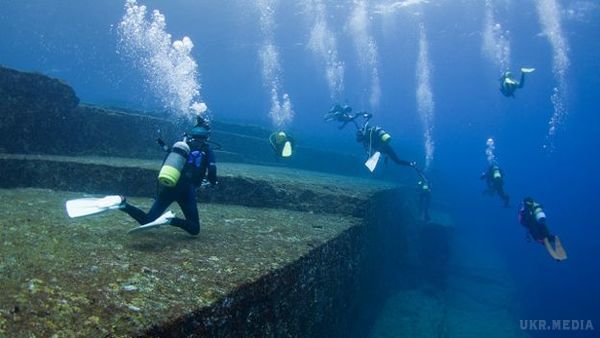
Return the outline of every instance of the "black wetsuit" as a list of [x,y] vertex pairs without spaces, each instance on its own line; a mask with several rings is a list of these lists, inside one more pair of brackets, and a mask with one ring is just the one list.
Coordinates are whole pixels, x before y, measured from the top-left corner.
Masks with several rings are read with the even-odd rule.
[[411,162],[399,159],[395,152],[391,147],[388,142],[382,140],[382,135],[387,134],[382,128],[378,127],[366,127],[357,131],[357,142],[362,143],[370,158],[373,153],[378,151],[392,160],[399,165],[408,166],[412,166]]
[[485,179],[488,189],[488,191],[492,193],[496,192],[500,198],[504,201],[504,205],[508,208],[510,199],[508,194],[505,193],[503,186],[503,181],[504,175],[502,170],[496,166],[493,165],[488,168],[488,170],[481,175],[481,179]]
[[512,76],[508,76],[505,74],[501,77],[500,82],[500,90],[505,97],[514,97],[514,94],[517,89],[523,88],[525,80],[525,73],[521,72],[521,79],[517,82]]
[[546,220],[545,216],[538,219],[536,219],[535,212],[538,209],[543,212],[542,210],[542,206],[538,204],[534,204],[534,206],[528,206],[524,205],[519,212],[519,219],[521,224],[528,229],[529,233],[533,239],[539,242],[543,242],[544,238],[548,238],[551,243],[555,240],[555,236],[550,233],[548,228],[546,224]]
[[282,154],[285,143],[289,141],[291,145],[292,149],[294,149],[295,145],[295,139],[290,136],[286,136],[284,141],[280,143],[277,142],[276,138],[276,134],[272,134],[269,138],[269,140],[271,144],[277,158],[283,158]]
[[204,143],[194,149],[191,147],[190,154],[182,172],[180,179],[174,187],[161,187],[159,191],[156,199],[148,213],[144,212],[138,208],[126,203],[124,208],[121,209],[141,224],[145,224],[153,221],[163,214],[168,207],[174,202],[178,203],[186,219],[174,218],[170,221],[171,225],[179,227],[183,229],[192,235],[197,235],[200,230],[200,223],[196,198],[196,190],[201,184],[205,177],[213,186],[217,181],[217,172],[214,153],[208,144]]

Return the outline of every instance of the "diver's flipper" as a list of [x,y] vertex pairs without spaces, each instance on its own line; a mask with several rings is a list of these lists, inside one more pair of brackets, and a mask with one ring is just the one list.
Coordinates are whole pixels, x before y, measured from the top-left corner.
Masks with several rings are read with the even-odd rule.
[[536,68],[521,68],[521,72],[524,73],[530,73],[536,70],[534,69]]
[[381,154],[380,152],[376,152],[365,162],[365,166],[372,172],[374,171],[377,165],[380,158]]
[[123,197],[116,195],[112,195],[101,198],[86,198],[70,200],[66,202],[66,210],[68,215],[72,218],[100,213],[109,210],[117,209],[122,207]]
[[134,228],[128,231],[129,235],[130,234],[146,230],[160,227],[162,225],[169,223],[175,216],[175,215],[172,211],[168,211],[162,215],[155,220],[151,222]]
[[544,238],[544,244],[546,248],[549,253],[554,259],[559,261],[566,260],[567,256],[558,236],[555,236],[554,244],[554,248],[553,249],[552,245],[548,239],[549,238]]
[[290,157],[292,154],[292,148],[291,143],[290,141],[286,141],[283,147],[281,155],[283,157]]

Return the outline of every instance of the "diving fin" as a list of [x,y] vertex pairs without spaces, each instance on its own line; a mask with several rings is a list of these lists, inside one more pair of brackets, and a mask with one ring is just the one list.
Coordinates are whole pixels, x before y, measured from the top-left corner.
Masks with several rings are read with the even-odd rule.
[[553,248],[552,245],[548,239],[549,238],[544,238],[544,244],[547,250],[552,257],[553,258],[558,261],[562,261],[567,259],[567,256],[558,236],[555,236],[554,244]]
[[531,73],[536,70],[535,69],[535,68],[521,68],[521,72],[524,73]]
[[122,207],[123,198],[118,195],[111,195],[101,198],[84,198],[71,200],[67,201],[65,205],[68,216],[72,218],[91,215],[114,209],[118,209]]
[[143,231],[146,230],[160,227],[160,226],[168,223],[172,220],[171,219],[175,218],[175,214],[171,211],[168,211],[164,213],[164,214],[160,216],[155,220],[151,222],[134,228],[129,230],[128,233],[130,234]]
[[283,147],[281,155],[283,157],[290,157],[292,154],[292,148],[291,143],[290,141],[286,141]]
[[365,166],[372,172],[374,171],[377,165],[381,155],[381,153],[377,151],[365,162]]

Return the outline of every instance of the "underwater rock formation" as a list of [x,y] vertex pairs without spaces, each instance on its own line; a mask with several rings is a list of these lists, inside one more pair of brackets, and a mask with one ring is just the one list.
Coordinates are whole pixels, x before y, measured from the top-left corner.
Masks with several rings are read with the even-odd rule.
[[[124,194],[135,204],[147,209],[156,190],[156,177],[163,154],[159,147],[150,147],[156,136],[148,132],[160,129],[166,142],[177,140],[182,129],[163,119],[78,103],[72,88],[38,74],[21,73],[2,68],[0,72],[0,114],[9,121],[0,125],[0,202],[4,207],[0,211],[0,284],[6,292],[0,293],[0,336],[178,336],[198,335],[228,337],[257,336],[364,336],[391,287],[411,287],[433,280],[444,284],[447,258],[446,246],[451,244],[452,228],[437,224],[426,226],[415,220],[407,190],[387,182],[286,168],[247,164],[274,164],[263,129],[216,122],[212,138],[224,144],[219,157],[242,163],[219,163],[219,187],[213,191],[198,190],[200,212],[203,223],[199,238],[192,238],[176,228],[164,227],[135,236],[125,234],[135,224],[126,214],[118,212],[71,220],[64,213],[64,201],[92,194]],[[299,162],[286,162],[293,167],[311,169],[307,163],[317,163],[320,170],[348,174],[353,157],[298,147]],[[14,89],[33,85],[36,93]],[[422,244],[433,242],[437,245],[423,249]]]
[[[170,145],[192,126],[189,121],[174,120],[132,111],[87,104],[80,104],[72,88],[60,81],[40,74],[20,72],[6,68],[0,67],[0,112],[4,123],[0,124],[0,152],[64,155],[86,155],[109,156],[152,159],[159,159],[163,157],[162,149],[156,145],[156,139],[160,137]],[[217,151],[217,160],[257,164],[282,165],[276,160],[268,140],[270,132],[264,128],[214,121],[211,139],[221,145],[222,149]],[[341,174],[359,175],[364,174],[358,157],[305,147],[301,144],[296,147],[295,157],[285,162],[285,166]]]
[[[355,320],[382,301],[391,280],[389,271],[396,271],[407,284],[419,284],[444,267],[428,263],[445,261],[433,252],[424,252],[414,238],[426,241],[430,233],[448,243],[451,237],[449,232],[436,233],[432,227],[423,228],[412,219],[409,204],[400,189],[383,182],[278,168],[230,164],[222,165],[222,192],[199,192],[200,200],[210,200],[219,204],[200,204],[203,226],[199,240],[191,240],[177,228],[161,229],[136,237],[126,235],[126,230],[135,223],[122,213],[69,220],[63,210],[64,200],[82,195],[54,189],[91,193],[126,193],[146,197],[152,196],[159,162],[127,159],[66,157],[39,155],[5,155],[0,156],[0,168],[8,179],[2,181],[1,199],[6,207],[0,215],[2,232],[3,284],[12,290],[0,302],[1,330],[26,334],[70,334],[79,330],[91,334],[174,336],[197,334],[212,336],[331,336],[364,330],[372,318]],[[132,202],[148,209],[150,200],[131,197]],[[75,327],[75,315],[85,320]],[[23,189],[26,187],[41,187],[54,190]]]

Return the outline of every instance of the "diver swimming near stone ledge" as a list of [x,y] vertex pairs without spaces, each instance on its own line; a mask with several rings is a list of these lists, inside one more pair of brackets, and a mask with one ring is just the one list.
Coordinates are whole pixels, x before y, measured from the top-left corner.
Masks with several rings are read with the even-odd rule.
[[[423,172],[416,167],[416,162],[403,160],[398,157],[394,150],[390,145],[391,135],[382,128],[378,126],[370,126],[369,122],[373,114],[366,112],[360,112],[352,114],[352,108],[346,105],[335,104],[324,117],[325,121],[335,121],[342,122],[338,129],[343,129],[348,123],[352,122],[355,126],[357,130],[356,135],[356,142],[362,144],[367,154],[367,160],[364,165],[372,172],[374,171],[380,158],[381,154],[385,155],[386,163],[389,158],[398,165],[411,167],[415,169],[420,177],[424,177]],[[364,119],[360,125],[356,120],[360,118]]]
[[272,147],[276,157],[276,159],[284,158],[288,158],[292,156],[295,145],[295,139],[282,130],[277,132],[272,133],[269,137],[269,141]]
[[[66,203],[67,211],[70,217],[79,217],[98,213],[109,210],[119,209],[128,214],[142,225],[130,230],[129,233],[160,227],[162,225],[167,224],[181,228],[192,235],[197,235],[200,230],[200,220],[198,212],[196,197],[196,189],[202,186],[209,185],[213,187],[217,185],[217,170],[214,152],[208,142],[211,131],[210,122],[198,115],[196,125],[184,135],[182,140],[177,142],[170,149],[159,138],[159,143],[168,154],[165,158],[158,176],[159,186],[157,197],[147,214],[143,211],[127,202],[124,196],[113,195],[102,198],[90,198],[71,200]],[[185,219],[179,218],[171,211],[164,212],[173,202],[177,202],[184,213]]]

